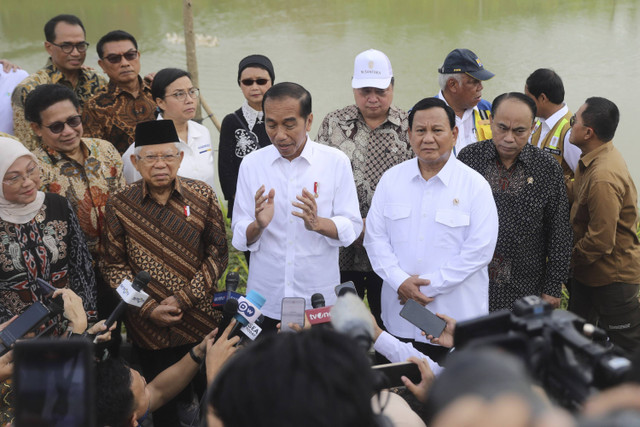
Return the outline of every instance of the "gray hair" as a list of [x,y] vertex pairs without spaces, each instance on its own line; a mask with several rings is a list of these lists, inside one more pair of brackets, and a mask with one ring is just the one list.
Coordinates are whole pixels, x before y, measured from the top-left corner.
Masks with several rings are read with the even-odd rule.
[[[178,154],[183,151],[183,143],[179,142],[175,142],[173,143],[178,150]],[[139,154],[142,148],[146,147],[144,146],[136,146],[134,149],[134,155],[139,156]]]
[[441,89],[444,92],[445,89],[448,81],[452,78],[456,80],[461,86],[462,84],[462,78],[461,73],[440,74],[439,72],[439,77],[438,81]]

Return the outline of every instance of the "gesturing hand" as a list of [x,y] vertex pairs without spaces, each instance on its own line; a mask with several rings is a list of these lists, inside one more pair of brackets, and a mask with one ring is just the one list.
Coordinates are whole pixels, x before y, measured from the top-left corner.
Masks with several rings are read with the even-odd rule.
[[163,327],[171,326],[180,322],[184,313],[179,309],[171,305],[164,305],[160,304],[150,313],[150,320],[152,321],[157,325]]
[[319,228],[319,223],[317,213],[317,206],[315,196],[304,187],[301,195],[296,196],[296,199],[301,203],[295,202],[291,203],[295,207],[301,209],[302,212],[292,211],[293,215],[302,219],[303,219],[306,230],[315,231]]
[[262,185],[255,194],[255,215],[256,221],[261,230],[267,227],[273,218],[274,214],[274,204],[275,190],[272,189],[265,195],[266,190],[264,185]]
[[433,301],[435,299],[426,296],[420,291],[420,287],[429,285],[430,281],[426,279],[421,279],[419,276],[415,275],[409,277],[402,283],[398,289],[398,298],[403,305],[409,299],[413,299],[424,306]]

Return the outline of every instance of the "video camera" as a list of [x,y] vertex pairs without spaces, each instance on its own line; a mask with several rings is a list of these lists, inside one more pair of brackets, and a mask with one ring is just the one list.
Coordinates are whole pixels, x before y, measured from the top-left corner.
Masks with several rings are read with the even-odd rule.
[[513,312],[503,310],[478,318],[458,323],[455,332],[456,351],[488,346],[499,347],[517,356],[525,362],[532,377],[540,383],[550,396],[567,409],[578,410],[586,398],[600,390],[620,383],[631,368],[631,362],[612,343],[608,342],[605,331],[595,327],[573,313],[563,310],[554,310],[550,304],[535,296],[527,296],[515,302]]

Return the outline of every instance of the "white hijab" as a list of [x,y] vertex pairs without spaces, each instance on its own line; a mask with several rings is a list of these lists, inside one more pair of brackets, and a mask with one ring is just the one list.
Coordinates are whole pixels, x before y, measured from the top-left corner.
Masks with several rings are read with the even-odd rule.
[[[3,187],[0,185],[0,218],[7,222],[15,224],[24,224],[30,221],[36,216],[44,202],[45,196],[44,192],[38,191],[34,201],[26,205],[7,201],[4,197]],[[0,137],[0,179],[3,180],[7,171],[17,159],[23,156],[30,156],[37,164],[38,160],[21,142],[11,138],[4,137]]]

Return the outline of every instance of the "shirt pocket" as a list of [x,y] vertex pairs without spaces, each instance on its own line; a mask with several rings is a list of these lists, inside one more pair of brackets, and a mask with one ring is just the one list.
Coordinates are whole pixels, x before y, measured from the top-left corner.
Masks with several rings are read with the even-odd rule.
[[383,213],[389,236],[391,242],[403,242],[408,240],[408,238],[411,226],[411,220],[410,216],[411,212],[411,206],[403,204],[385,204]]
[[457,210],[443,209],[436,210],[435,221],[437,224],[436,228],[435,245],[439,247],[448,248],[454,251],[459,251],[465,238],[470,222],[470,213]]

